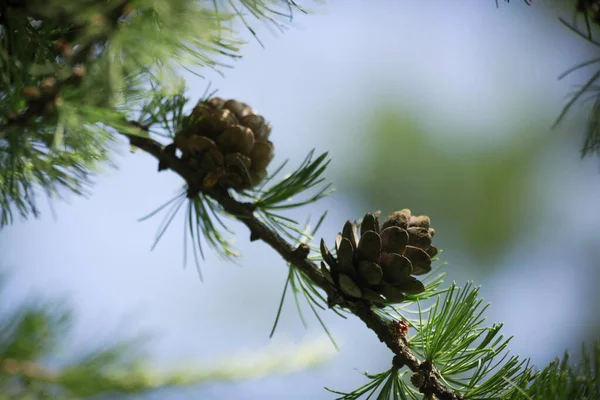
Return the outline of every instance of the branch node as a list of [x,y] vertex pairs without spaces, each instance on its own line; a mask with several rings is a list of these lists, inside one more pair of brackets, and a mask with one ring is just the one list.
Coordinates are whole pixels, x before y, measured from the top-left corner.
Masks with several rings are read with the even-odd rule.
[[329,293],[328,298],[328,306],[329,308],[333,308],[338,305],[342,305],[343,304],[345,300],[342,295],[341,295],[336,291],[334,292]]
[[260,235],[255,231],[251,231],[250,237],[250,241],[253,242],[259,240],[260,240]]
[[310,252],[310,247],[306,244],[302,243],[295,249],[294,249],[292,253],[295,258],[296,256],[299,260],[303,260],[307,258]]
[[424,394],[424,399],[433,399],[435,395],[439,400],[462,400],[463,396],[450,390],[442,384],[441,378],[438,371],[435,369],[431,360],[425,360],[420,363],[418,370],[411,376],[411,382],[413,382],[413,376],[416,382],[420,383],[421,379],[423,381],[419,387],[419,391]]
[[396,355],[395,355],[392,362],[393,368],[397,370],[401,369],[405,364],[403,360],[400,356]]
[[145,125],[142,124],[136,121],[131,120],[129,121],[128,121],[131,125],[136,127],[146,132],[150,131],[149,130],[149,126]]
[[[176,154],[176,147],[175,143],[173,143],[168,145],[162,150],[163,155],[175,156]],[[160,172],[164,170],[169,169],[169,165],[167,160],[165,160],[163,156],[159,161],[158,167],[158,171]]]
[[243,206],[247,208],[250,213],[252,213],[257,209],[256,204],[248,202],[245,202],[240,204],[244,205]]
[[188,184],[187,195],[185,196],[189,199],[193,199],[199,195],[200,191],[196,186],[189,183]]
[[402,320],[395,320],[390,323],[390,333],[394,339],[398,340],[407,335],[409,330],[409,325],[406,321]]
[[423,371],[415,371],[417,372],[413,372],[410,378],[411,383],[417,388],[421,391],[421,389],[424,383],[425,383],[425,379],[426,377]]

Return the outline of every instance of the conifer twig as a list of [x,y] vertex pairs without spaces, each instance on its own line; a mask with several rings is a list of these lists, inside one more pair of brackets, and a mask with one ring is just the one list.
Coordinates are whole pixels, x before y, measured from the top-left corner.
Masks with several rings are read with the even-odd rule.
[[[369,304],[361,300],[350,300],[342,295],[335,286],[328,281],[315,263],[306,258],[304,253],[298,251],[279,235],[258,219],[254,214],[254,208],[252,204],[239,202],[230,196],[226,191],[213,189],[205,194],[211,197],[220,204],[223,209],[248,227],[252,240],[261,240],[270,246],[281,255],[283,259],[293,265],[301,271],[328,295],[330,307],[338,305],[349,310],[364,322],[395,355],[393,364],[396,369],[406,365],[411,371],[419,374],[424,378],[419,390],[427,396],[434,396],[442,400],[458,400],[463,398],[460,394],[453,391],[441,381],[439,374],[428,361],[419,361],[410,348],[406,336],[398,326],[398,322],[389,322],[385,320],[372,310]],[[165,147],[151,138],[122,133],[129,138],[131,144],[152,155],[164,165],[182,177],[188,184],[190,188],[199,187],[196,176],[195,171],[172,152],[164,151]],[[190,192],[191,196],[196,196],[197,192]]]
[[[27,106],[24,111],[13,117],[8,119],[4,124],[0,125],[0,133],[12,125],[21,126],[26,126],[33,119],[39,116],[49,104],[56,101],[60,94],[60,89],[65,86],[81,84],[81,76],[73,73],[62,79],[56,79],[52,76],[51,84],[46,93],[34,99],[30,99]],[[84,63],[90,52],[96,44],[106,40],[113,34],[116,29],[119,20],[128,6],[128,0],[121,0],[118,4],[112,8],[108,14],[101,19],[110,29],[106,29],[101,33],[94,35],[91,40],[84,44],[79,46],[67,59],[65,65],[74,71],[78,64]],[[12,7],[27,8],[27,4],[21,4],[16,2],[7,4]],[[44,19],[40,15],[39,19]]]

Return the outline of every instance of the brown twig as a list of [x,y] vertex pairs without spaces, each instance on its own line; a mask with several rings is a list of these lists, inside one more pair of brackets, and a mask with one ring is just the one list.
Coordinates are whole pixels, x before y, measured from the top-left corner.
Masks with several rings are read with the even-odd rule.
[[[398,321],[386,321],[371,309],[371,305],[362,300],[348,298],[342,295],[338,289],[326,279],[316,264],[308,259],[300,252],[258,219],[253,212],[253,208],[232,198],[227,191],[214,189],[203,194],[211,197],[219,203],[223,209],[247,226],[250,231],[253,240],[261,240],[266,243],[281,255],[283,259],[296,267],[328,295],[330,306],[338,305],[347,309],[363,321],[395,355],[393,364],[396,369],[404,365],[422,378],[422,382],[419,386],[419,390],[427,396],[435,395],[439,400],[462,400],[462,395],[454,392],[443,383],[438,373],[429,361],[419,361],[410,348],[404,331],[398,327]],[[161,163],[182,177],[190,187],[199,187],[194,169],[171,152],[165,152],[165,147],[158,142],[150,138],[128,134],[123,134],[129,138],[131,144],[152,155]]]

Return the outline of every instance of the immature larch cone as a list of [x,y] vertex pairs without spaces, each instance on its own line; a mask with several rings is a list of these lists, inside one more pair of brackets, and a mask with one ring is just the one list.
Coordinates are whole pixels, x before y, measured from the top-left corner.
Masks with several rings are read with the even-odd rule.
[[357,224],[347,221],[341,234],[336,235],[336,258],[330,253],[323,240],[321,240],[321,251],[324,262],[321,266],[324,274],[347,296],[365,299],[377,304],[394,303],[402,302],[407,294],[418,294],[425,290],[423,283],[412,275],[422,275],[431,271],[431,259],[439,252],[431,243],[435,232],[430,226],[430,219],[426,216],[412,216],[410,210],[405,209],[394,213],[386,219],[380,228],[379,221],[379,213],[366,214],[360,226],[360,239]]

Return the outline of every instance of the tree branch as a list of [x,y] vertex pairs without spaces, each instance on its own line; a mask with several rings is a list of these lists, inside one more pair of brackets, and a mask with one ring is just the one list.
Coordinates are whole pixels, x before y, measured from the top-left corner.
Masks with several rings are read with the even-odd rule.
[[[371,309],[371,305],[363,300],[347,298],[332,284],[325,277],[315,263],[309,260],[280,236],[254,216],[252,204],[239,202],[230,196],[227,191],[213,189],[202,193],[211,197],[219,203],[226,212],[232,215],[248,227],[253,240],[262,240],[280,254],[282,258],[300,270],[328,295],[330,308],[336,305],[346,308],[363,321],[394,354],[394,367],[406,366],[412,371],[421,375],[421,383],[419,390],[431,399],[434,394],[439,400],[463,400],[462,395],[454,392],[443,383],[438,373],[429,361],[420,362],[411,350],[404,332],[399,327],[398,321],[388,322]],[[183,161],[173,152],[165,151],[165,147],[158,142],[150,138],[122,133],[129,138],[131,144],[152,155],[163,165],[172,170],[183,178],[190,188],[201,187],[194,169]]]

